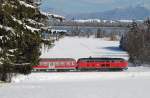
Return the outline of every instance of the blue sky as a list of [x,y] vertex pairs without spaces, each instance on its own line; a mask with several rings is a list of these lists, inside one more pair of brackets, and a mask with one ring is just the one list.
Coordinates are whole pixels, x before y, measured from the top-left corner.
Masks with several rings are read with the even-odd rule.
[[113,9],[116,8],[122,8],[126,7],[131,6],[141,5],[149,8],[150,4],[150,0],[42,0],[42,2],[41,9],[44,10],[48,11],[48,10],[52,11],[56,11],[55,10],[60,12],[71,13],[81,13],[96,12],[100,12]]

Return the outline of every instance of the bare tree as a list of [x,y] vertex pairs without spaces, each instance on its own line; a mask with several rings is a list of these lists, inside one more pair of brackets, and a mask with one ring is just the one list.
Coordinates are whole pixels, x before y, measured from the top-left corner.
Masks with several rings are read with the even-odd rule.
[[89,38],[92,32],[92,30],[88,28],[87,27],[86,33],[86,37]]
[[104,34],[102,30],[100,29],[102,28],[98,28],[95,36],[97,38],[103,38],[104,36]]
[[137,67],[137,65],[141,65],[143,63],[150,63],[150,20],[148,20],[150,19],[146,20],[144,24],[138,24],[135,22],[134,22],[131,24],[129,32],[128,32],[124,35],[122,37],[120,43],[121,44],[120,47],[127,51],[129,53],[130,57],[130,61],[134,63]]
[[113,41],[117,40],[117,34],[115,32],[111,32],[110,35],[110,40]]

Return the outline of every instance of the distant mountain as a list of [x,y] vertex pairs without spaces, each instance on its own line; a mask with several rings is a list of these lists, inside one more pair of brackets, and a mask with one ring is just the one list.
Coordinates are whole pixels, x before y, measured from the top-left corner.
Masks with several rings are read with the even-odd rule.
[[43,12],[55,14],[62,16],[67,16],[67,13],[63,12],[62,10],[58,10],[54,8],[49,8],[51,7],[43,9],[42,10],[42,6],[40,10]]
[[145,18],[150,16],[150,10],[142,6],[137,6],[135,7],[119,8],[114,9],[109,11],[102,12],[88,13],[76,14],[72,15],[68,15],[67,18],[82,19],[96,19],[111,20],[133,20],[131,19],[141,20],[145,19]]

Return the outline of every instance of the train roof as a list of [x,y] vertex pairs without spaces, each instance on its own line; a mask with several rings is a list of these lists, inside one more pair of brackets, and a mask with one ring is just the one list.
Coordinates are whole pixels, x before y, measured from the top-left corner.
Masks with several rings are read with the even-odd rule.
[[80,58],[79,61],[93,61],[91,60],[96,61],[119,61],[117,60],[121,61],[124,61],[124,59],[122,58]]
[[63,61],[67,60],[71,60],[71,61],[76,59],[70,58],[40,58],[40,60],[63,60]]

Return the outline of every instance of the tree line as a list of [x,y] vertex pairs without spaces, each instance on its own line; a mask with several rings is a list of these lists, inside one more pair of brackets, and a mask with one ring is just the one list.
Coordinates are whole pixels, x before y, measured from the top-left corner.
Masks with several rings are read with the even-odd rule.
[[141,24],[139,24],[136,22],[135,21],[130,25],[129,32],[125,33],[122,37],[120,43],[120,47],[128,52],[130,57],[129,61],[135,64],[136,66],[144,64],[150,64],[150,20],[149,18],[146,20]]
[[128,22],[123,22],[117,21],[111,22],[111,20],[105,21],[102,20],[101,22],[99,21],[94,20],[81,22],[80,21],[72,20],[65,20],[61,21],[57,21],[52,24],[55,26],[76,26],[77,25],[81,27],[87,26],[85,27],[130,27],[128,26],[132,23]]

